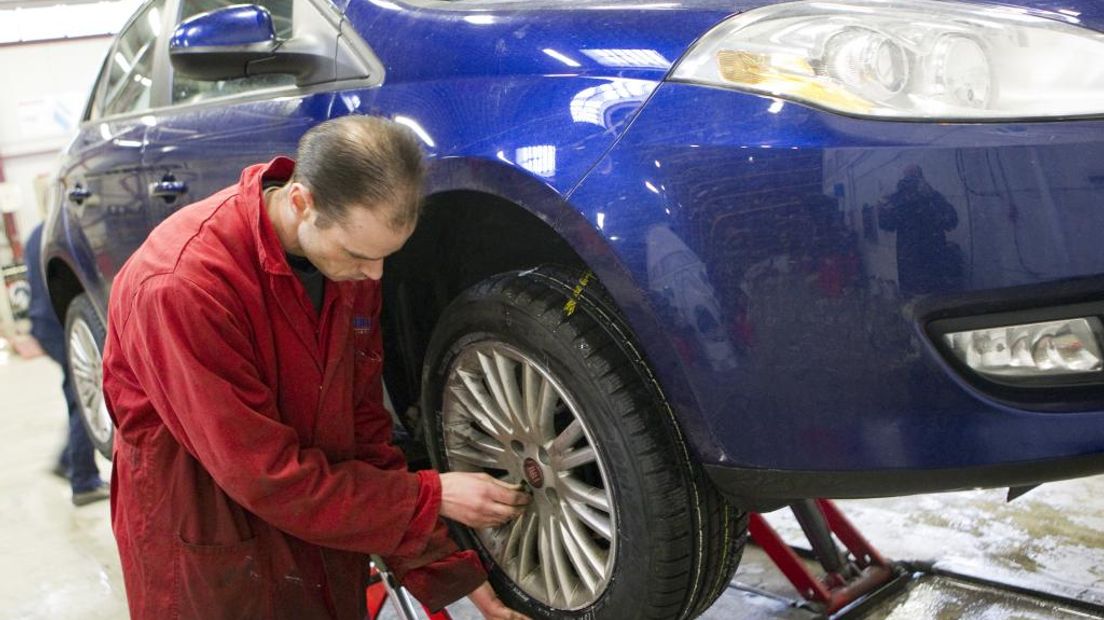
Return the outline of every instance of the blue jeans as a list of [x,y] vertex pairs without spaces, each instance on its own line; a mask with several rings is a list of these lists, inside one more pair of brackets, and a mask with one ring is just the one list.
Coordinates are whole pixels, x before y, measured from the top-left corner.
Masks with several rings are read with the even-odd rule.
[[62,386],[68,409],[68,433],[67,442],[60,456],[60,463],[68,472],[73,493],[89,492],[103,484],[94,457],[94,448],[87,434],[81,418],[78,400],[66,357],[64,334],[60,330],[42,329],[36,324],[32,330],[32,334],[40,344],[49,357],[60,365],[64,375]]

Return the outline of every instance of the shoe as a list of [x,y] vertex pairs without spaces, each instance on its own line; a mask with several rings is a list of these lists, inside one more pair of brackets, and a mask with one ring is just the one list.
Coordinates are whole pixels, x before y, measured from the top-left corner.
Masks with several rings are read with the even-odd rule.
[[101,483],[100,485],[88,491],[72,493],[72,503],[76,506],[82,506],[110,498],[110,487],[108,483]]

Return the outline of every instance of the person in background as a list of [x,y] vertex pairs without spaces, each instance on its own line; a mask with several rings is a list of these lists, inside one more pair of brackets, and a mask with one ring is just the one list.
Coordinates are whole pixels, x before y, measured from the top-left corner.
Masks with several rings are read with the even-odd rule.
[[80,506],[109,498],[109,486],[101,478],[95,461],[93,445],[88,437],[82,421],[77,397],[67,361],[64,329],[55,314],[44,282],[41,267],[41,247],[42,223],[33,229],[27,240],[25,250],[25,263],[27,267],[27,278],[31,288],[31,302],[30,306],[31,334],[50,358],[60,365],[63,373],[62,388],[68,408],[68,432],[66,444],[53,471],[57,475],[68,479],[72,492],[72,504]]

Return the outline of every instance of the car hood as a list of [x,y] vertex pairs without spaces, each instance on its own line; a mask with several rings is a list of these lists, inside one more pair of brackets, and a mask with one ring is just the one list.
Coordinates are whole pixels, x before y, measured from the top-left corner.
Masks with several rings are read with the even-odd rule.
[[1063,17],[1066,21],[1104,32],[1104,4],[1098,0],[1022,0],[997,3],[1001,5],[1019,7]]
[[[349,0],[345,13],[351,25],[377,53],[391,80],[421,80],[450,77],[566,73],[581,75],[661,79],[694,42],[726,17],[783,1],[763,0],[520,0],[465,2],[435,2],[406,7],[387,0]],[[1021,0],[1017,2],[986,2],[993,5],[1009,6],[1045,13],[1050,17],[1104,32],[1104,2],[1093,0]],[[443,43],[452,53],[439,53]]]

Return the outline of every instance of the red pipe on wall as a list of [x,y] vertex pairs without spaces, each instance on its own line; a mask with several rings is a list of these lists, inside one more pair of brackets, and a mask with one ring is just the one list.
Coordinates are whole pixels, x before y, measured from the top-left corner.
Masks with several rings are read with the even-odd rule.
[[[8,213],[3,213],[4,232],[9,245],[12,250],[13,255],[12,260],[15,263],[23,263],[23,249],[21,239],[19,232],[15,213]],[[0,157],[0,183],[4,182],[5,178],[3,170],[3,159]]]

